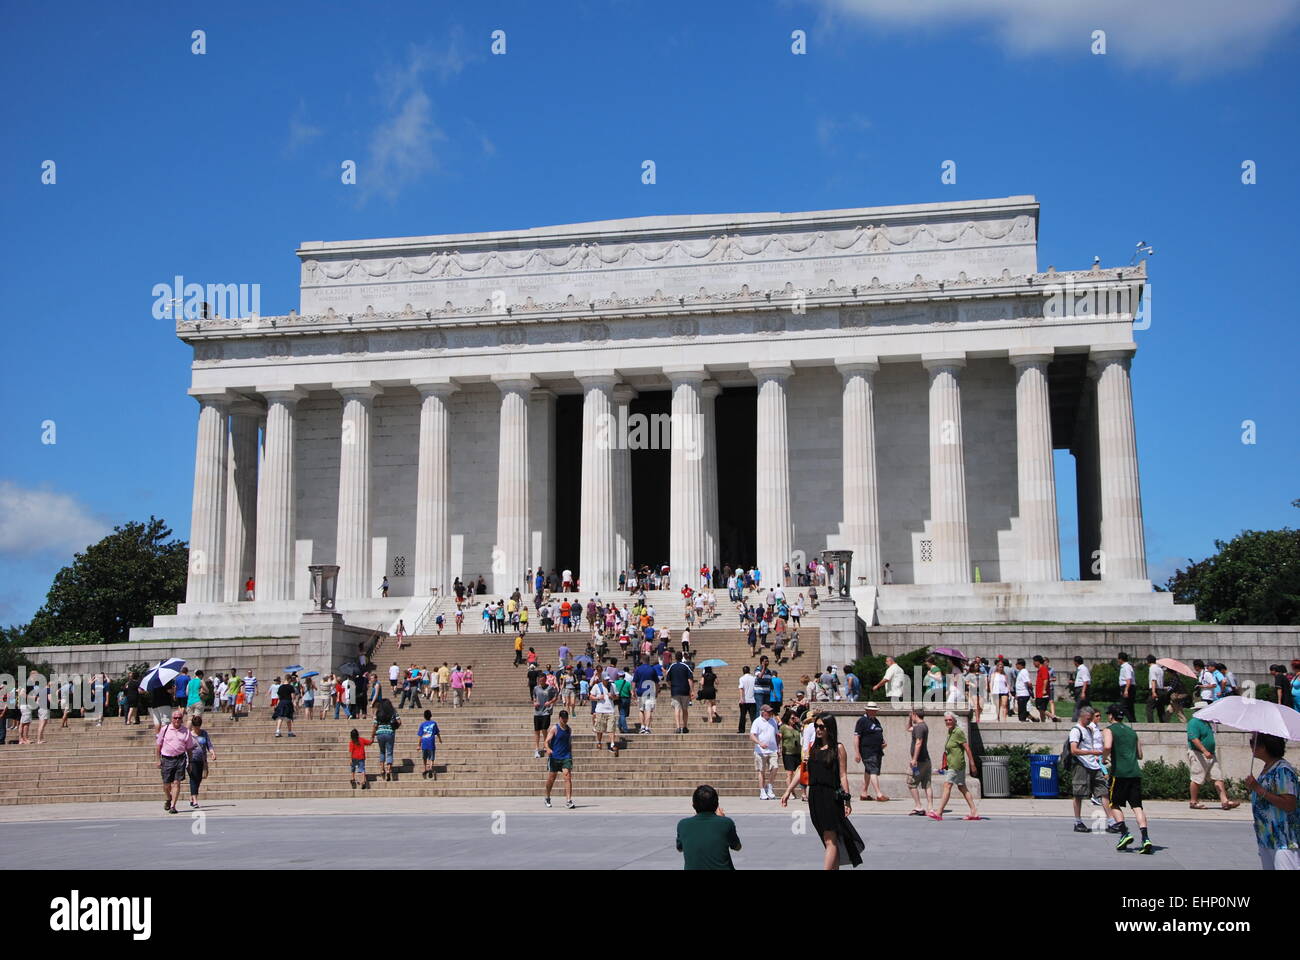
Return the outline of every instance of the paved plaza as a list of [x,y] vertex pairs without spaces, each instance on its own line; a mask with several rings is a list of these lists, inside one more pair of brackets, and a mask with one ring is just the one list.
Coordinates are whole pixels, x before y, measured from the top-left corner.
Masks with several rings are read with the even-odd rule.
[[[120,869],[137,867],[139,850],[211,852],[210,867],[334,869],[373,868],[378,855],[388,869],[681,869],[681,856],[674,849],[674,822],[689,813],[689,803],[666,799],[580,801],[579,810],[543,809],[540,798],[449,800],[431,814],[428,801],[403,800],[350,804],[343,800],[286,805],[268,801],[212,803],[201,821],[187,815],[165,816],[159,804],[68,804],[51,807],[10,807],[3,811],[5,843],[0,866],[35,865],[48,869]],[[867,843],[867,869],[990,869],[1255,870],[1259,867],[1249,813],[1187,810],[1183,804],[1153,804],[1151,834],[1157,852],[1152,856],[1116,852],[1111,834],[1073,834],[1067,806],[1057,802],[1052,813],[1027,800],[988,804],[988,820],[965,823],[952,808],[942,824],[903,815],[903,810],[856,812],[853,820]],[[787,808],[746,798],[723,804],[735,821],[745,849],[733,856],[738,869],[819,869],[820,851],[800,803]]]

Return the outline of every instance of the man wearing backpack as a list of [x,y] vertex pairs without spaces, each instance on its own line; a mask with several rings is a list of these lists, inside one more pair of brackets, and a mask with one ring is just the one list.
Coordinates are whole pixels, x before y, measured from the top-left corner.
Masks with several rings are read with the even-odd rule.
[[1170,673],[1156,663],[1156,658],[1152,655],[1147,656],[1149,689],[1146,710],[1146,722],[1164,722],[1172,694],[1172,682],[1169,678]]
[[1107,832],[1118,833],[1120,828],[1113,823],[1113,814],[1107,795],[1107,784],[1102,765],[1103,737],[1093,722],[1096,710],[1089,706],[1081,708],[1078,723],[1071,728],[1067,742],[1068,752],[1063,751],[1062,766],[1071,774],[1072,802],[1075,819],[1074,833],[1091,833],[1090,828],[1083,823],[1081,813],[1083,799],[1088,798],[1101,804],[1108,821]]

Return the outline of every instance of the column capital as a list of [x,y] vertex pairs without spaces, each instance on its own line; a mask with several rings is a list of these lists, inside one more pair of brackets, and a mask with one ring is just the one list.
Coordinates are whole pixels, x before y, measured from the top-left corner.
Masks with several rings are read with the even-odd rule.
[[228,406],[238,398],[227,389],[197,388],[193,387],[186,391],[188,395],[194,399],[201,405],[217,405]]
[[1029,365],[1050,363],[1054,357],[1054,348],[1021,347],[1023,348],[1011,348],[1008,352],[1008,359],[1011,364],[1018,368]]
[[966,367],[966,357],[965,352],[953,352],[926,354],[922,355],[921,362],[926,370],[932,373],[941,370],[956,370]]
[[557,397],[556,392],[548,387],[542,386],[531,389],[529,396],[529,400],[540,400],[553,402]]
[[686,365],[669,365],[661,368],[663,373],[674,387],[684,383],[702,384],[710,376],[706,366],[695,364]]
[[383,388],[371,381],[347,381],[331,383],[331,388],[346,399],[363,399],[372,400],[383,392]]
[[749,369],[760,381],[767,380],[783,380],[794,374],[793,364],[789,361],[754,361],[749,363]]
[[231,416],[248,417],[265,417],[266,411],[264,404],[245,397],[238,397],[231,400],[230,410]]
[[526,392],[536,388],[539,384],[538,379],[528,374],[510,373],[491,374],[491,380],[503,393],[514,392]]
[[621,380],[621,376],[616,370],[610,369],[594,370],[575,372],[574,376],[585,390],[604,387],[612,390]]
[[621,383],[614,387],[613,394],[614,401],[620,405],[629,403],[639,395],[637,390],[629,384]]
[[869,378],[880,370],[880,365],[878,357],[863,357],[835,361],[835,366],[846,380],[856,375],[862,375]]
[[432,396],[446,398],[460,389],[460,385],[452,377],[411,379],[408,384],[420,393],[422,399]]
[[701,396],[707,399],[717,398],[722,392],[722,387],[714,380],[710,379],[705,381],[701,384]]
[[1100,364],[1131,360],[1137,349],[1136,343],[1121,343],[1094,345],[1090,347],[1089,356],[1092,361]]
[[292,385],[272,385],[268,386],[258,386],[255,391],[260,394],[268,404],[277,403],[292,405],[303,399],[308,395],[308,391],[300,387]]

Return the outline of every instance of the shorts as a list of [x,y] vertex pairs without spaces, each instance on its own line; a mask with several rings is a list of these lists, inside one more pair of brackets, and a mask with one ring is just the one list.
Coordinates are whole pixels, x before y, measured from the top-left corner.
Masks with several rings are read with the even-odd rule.
[[37,709],[37,718],[42,721],[50,719],[51,713],[49,707],[43,707]]
[[294,708],[292,703],[280,702],[276,708],[273,715],[275,719],[281,719],[292,720],[294,717]]
[[365,773],[365,759],[350,759],[350,771],[353,773]]
[[640,709],[647,713],[653,713],[656,706],[656,697],[640,697]]
[[545,732],[549,727],[551,718],[548,713],[543,715],[534,715],[533,719],[535,732]]
[[421,748],[422,761],[430,763],[435,761],[436,748]]
[[560,759],[548,758],[548,771],[553,774],[572,769],[573,763],[571,758]]
[[1276,849],[1258,845],[1258,852],[1263,870],[1300,870],[1300,851],[1287,849]]
[[172,757],[163,756],[161,769],[162,781],[165,785],[174,782],[184,782],[186,775],[187,756],[183,754]]
[[1072,796],[1079,799],[1088,798],[1102,799],[1106,796],[1107,788],[1106,779],[1099,769],[1092,769],[1077,762],[1072,769]]
[[965,769],[957,770],[949,767],[945,772],[945,783],[957,786],[964,786],[966,781],[967,774]]
[[863,763],[866,774],[879,775],[881,771],[882,758],[882,754],[868,754],[863,756]]
[[1117,809],[1127,804],[1134,810],[1141,809],[1143,804],[1141,778],[1120,778],[1111,776],[1109,790],[1109,797],[1111,805]]
[[909,772],[907,779],[907,786],[924,789],[929,789],[931,785],[932,771],[932,766],[930,760],[925,760],[918,764],[914,772]]
[[778,759],[776,752],[768,754],[755,753],[754,760],[755,770],[761,773],[765,771],[776,771]]
[[1042,716],[1048,714],[1049,698],[1035,698],[1033,701],[1035,708]]
[[1207,781],[1219,781],[1223,780],[1222,772],[1216,755],[1212,761],[1206,761],[1202,753],[1189,749],[1187,754],[1191,777],[1191,783],[1198,785],[1204,785]]
[[156,725],[166,725],[170,720],[173,708],[170,705],[165,707],[150,707],[150,714]]
[[612,712],[610,713],[593,713],[593,728],[596,733],[608,732],[612,734],[616,732],[617,726],[617,714]]
[[787,772],[792,772],[800,769],[801,763],[801,755],[798,753],[782,753],[782,760],[783,769]]
[[676,708],[685,711],[689,708],[691,700],[690,695],[674,695],[671,697]]

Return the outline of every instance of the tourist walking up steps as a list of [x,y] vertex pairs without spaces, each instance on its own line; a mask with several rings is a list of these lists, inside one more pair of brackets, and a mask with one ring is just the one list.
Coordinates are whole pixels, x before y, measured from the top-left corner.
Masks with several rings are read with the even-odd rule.
[[552,807],[551,793],[557,775],[562,774],[564,778],[564,785],[566,808],[572,810],[577,808],[573,798],[572,771],[573,764],[572,745],[572,729],[569,725],[569,714],[566,709],[558,712],[558,723],[550,728],[547,733],[545,743],[548,772],[545,787],[544,805],[548,808]]
[[422,777],[426,779],[436,779],[435,761],[437,744],[442,742],[441,732],[437,723],[432,718],[432,712],[426,708],[423,713],[423,720],[418,729],[423,765]]
[[395,732],[400,726],[400,719],[390,700],[381,698],[377,709],[372,731],[372,737],[379,747],[381,768],[385,781],[391,781],[394,751]]
[[[809,752],[807,763],[809,778],[808,792],[809,812],[818,838],[824,847],[824,870],[836,870],[847,859],[855,868],[863,862],[861,855],[866,846],[849,819],[852,811],[845,748],[838,741],[835,717],[823,714],[814,720],[815,738]],[[791,784],[780,799],[782,807],[786,806],[794,788]]]
[[292,675],[287,675],[284,683],[280,685],[278,701],[274,714],[276,725],[274,736],[278,739],[281,735],[281,722],[287,722],[288,726],[287,737],[295,737],[293,730],[294,706],[294,687],[292,683]]
[[1103,761],[1110,767],[1109,799],[1120,835],[1115,848],[1121,851],[1135,843],[1124,817],[1123,808],[1126,804],[1133,810],[1141,835],[1140,854],[1152,854],[1154,850],[1148,835],[1148,824],[1143,804],[1139,761],[1142,757],[1141,745],[1135,730],[1123,723],[1126,707],[1119,703],[1112,703],[1108,710],[1112,723],[1103,732]]
[[358,785],[357,777],[360,773],[362,789],[370,789],[365,768],[365,747],[371,744],[373,740],[360,737],[357,729],[353,728],[350,732],[349,746],[351,781],[352,788],[356,789]]

